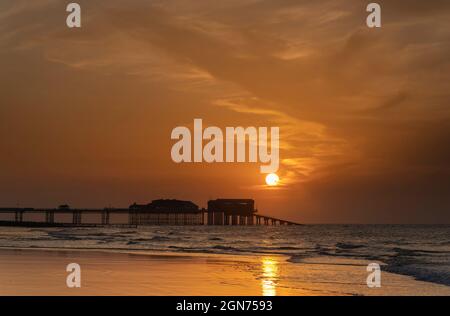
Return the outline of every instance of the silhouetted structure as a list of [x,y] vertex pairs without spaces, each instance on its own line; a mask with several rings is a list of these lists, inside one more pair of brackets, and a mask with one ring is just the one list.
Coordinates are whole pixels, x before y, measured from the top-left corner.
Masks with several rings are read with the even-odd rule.
[[233,225],[253,225],[253,218],[255,213],[257,212],[254,207],[254,200],[250,199],[217,199],[208,201],[208,225],[230,225],[230,223]]
[[139,225],[203,225],[203,212],[197,205],[190,201],[184,201],[171,199],[167,200],[159,199],[161,200],[155,200],[148,204],[144,205],[139,205],[135,203],[129,207],[130,211],[130,215],[129,223]]
[[[200,209],[194,202],[169,199],[159,199],[147,204],[133,204],[127,209],[106,208],[102,209],[72,209],[67,205],[63,205],[56,209],[12,208],[0,208],[0,225],[6,226],[83,226],[92,227],[110,225],[124,227],[143,225],[258,225],[297,225],[296,223],[258,214],[253,199],[218,199],[208,201],[208,210]],[[205,214],[208,220],[205,224]],[[40,216],[41,220],[35,218]],[[94,216],[98,220],[92,219]]]

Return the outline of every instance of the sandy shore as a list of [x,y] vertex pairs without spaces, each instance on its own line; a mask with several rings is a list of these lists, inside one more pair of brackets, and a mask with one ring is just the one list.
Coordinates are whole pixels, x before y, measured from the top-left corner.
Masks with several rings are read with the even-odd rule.
[[[308,259],[301,263],[289,263],[284,256],[254,256],[151,254],[102,252],[96,251],[26,249],[0,249],[0,295],[450,295],[450,287],[426,282],[420,282],[408,277],[382,272],[382,288],[371,289],[366,286],[367,274],[366,270],[367,262],[356,260],[338,259],[325,257]],[[78,263],[81,267],[81,288],[70,289],[66,285],[66,266],[70,263]]]

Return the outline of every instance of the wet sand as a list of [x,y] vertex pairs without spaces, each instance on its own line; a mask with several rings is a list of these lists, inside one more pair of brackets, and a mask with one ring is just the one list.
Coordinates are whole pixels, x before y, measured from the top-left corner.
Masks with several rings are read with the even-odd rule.
[[[450,295],[450,287],[426,282],[417,281],[410,277],[382,272],[382,288],[368,288],[366,284],[368,261],[341,259],[326,257],[304,259],[301,263],[289,263],[286,256],[238,256],[228,255],[124,253],[93,251],[28,249],[0,249],[0,295],[201,295],[258,295],[446,295]],[[78,263],[81,267],[81,288],[68,288],[66,284],[66,266],[70,263]]]

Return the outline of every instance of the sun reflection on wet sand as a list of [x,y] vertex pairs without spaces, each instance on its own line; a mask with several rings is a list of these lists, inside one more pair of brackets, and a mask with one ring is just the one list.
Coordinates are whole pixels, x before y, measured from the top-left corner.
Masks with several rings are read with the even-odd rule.
[[276,290],[278,275],[278,263],[275,259],[268,257],[263,257],[261,262],[262,266],[262,280],[261,278],[262,294],[264,296],[276,296]]

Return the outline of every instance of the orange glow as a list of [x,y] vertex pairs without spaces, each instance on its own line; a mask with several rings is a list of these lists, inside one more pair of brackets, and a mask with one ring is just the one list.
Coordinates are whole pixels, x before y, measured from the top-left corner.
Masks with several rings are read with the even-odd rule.
[[276,296],[276,280],[278,277],[278,266],[277,261],[271,258],[264,257],[262,260],[262,272],[263,277],[261,281],[262,289],[262,296]]

